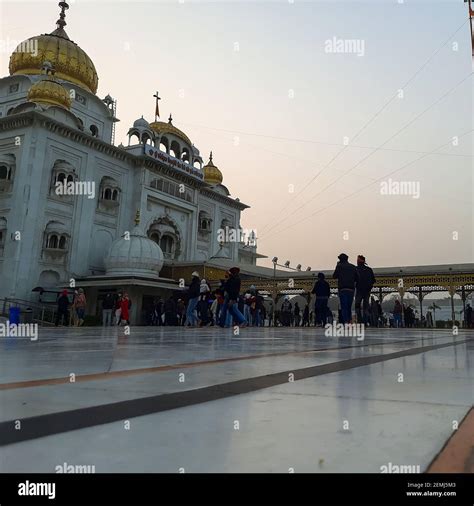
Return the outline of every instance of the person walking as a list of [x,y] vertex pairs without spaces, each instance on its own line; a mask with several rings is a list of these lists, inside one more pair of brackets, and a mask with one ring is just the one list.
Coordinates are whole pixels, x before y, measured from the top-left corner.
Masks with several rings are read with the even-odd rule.
[[372,296],[371,295],[370,302],[370,325],[373,327],[378,327],[379,325],[379,321],[378,306],[376,301],[374,297]]
[[178,324],[179,326],[183,326],[185,322],[186,317],[185,316],[186,311],[186,307],[183,300],[182,299],[178,299],[177,304],[177,308]]
[[300,315],[300,309],[298,303],[299,302],[295,302],[295,306],[293,311],[294,313],[294,321],[295,327],[299,327],[300,325],[301,316]]
[[470,304],[467,304],[465,312],[465,323],[467,328],[472,328],[473,314],[473,310]]
[[61,296],[57,299],[57,311],[55,323],[55,326],[58,327],[62,318],[64,326],[69,326],[69,308],[70,302],[68,297],[68,293],[67,289],[63,289]]
[[280,311],[280,321],[283,327],[284,326],[290,326],[291,322],[292,305],[289,299],[289,295],[286,295],[282,303]]
[[164,326],[175,326],[177,323],[177,316],[176,303],[173,297],[174,296],[170,296],[164,304],[164,313],[165,317]]
[[115,324],[116,326],[120,325],[121,321],[121,308],[122,294],[123,293],[119,292],[115,301]]
[[124,292],[120,302],[121,316],[121,322],[124,324],[128,325],[130,324],[130,320],[129,313],[131,306],[131,302],[129,298],[128,293]]
[[357,317],[357,322],[366,325],[370,323],[369,318],[370,313],[369,300],[371,291],[376,280],[373,271],[366,263],[365,255],[358,255],[357,260],[357,267],[358,279],[355,297],[355,306]]
[[302,325],[303,327],[308,326],[309,326],[309,304],[306,304],[304,309],[303,312],[303,316]]
[[347,323],[351,323],[352,319],[352,304],[354,297],[355,288],[358,282],[358,274],[356,266],[348,262],[348,255],[342,252],[338,257],[339,261],[336,266],[335,270],[333,274],[333,278],[338,280],[338,292],[341,309],[341,319],[340,323],[346,324]]
[[243,309],[244,309],[243,313],[244,317],[250,325],[252,321],[251,310],[252,297],[251,293],[248,292],[244,294],[244,305]]
[[264,299],[257,289],[255,289],[255,296],[254,294],[255,302],[255,307],[253,317],[254,325],[258,327],[263,325],[264,327],[266,314],[265,313]]
[[74,302],[74,307],[76,312],[77,318],[77,326],[83,326],[84,322],[86,303],[86,299],[83,288],[79,288],[75,297]]
[[112,326],[112,313],[115,306],[114,299],[112,293],[108,292],[105,296],[102,303],[102,320],[103,326]]
[[393,313],[394,321],[394,327],[398,328],[403,326],[402,325],[402,315],[403,309],[402,305],[398,299],[396,299],[394,305]]
[[228,272],[228,278],[224,285],[224,291],[225,295],[223,307],[221,311],[219,326],[226,327],[226,320],[228,312],[234,319],[234,325],[236,322],[239,326],[244,327],[248,324],[245,319],[245,318],[238,308],[238,303],[240,292],[241,281],[239,276],[240,270],[238,267],[232,267]]
[[160,296],[155,300],[154,311],[154,325],[157,326],[163,326],[164,322],[163,321],[163,304],[164,306],[163,300]]
[[330,295],[330,288],[329,284],[325,279],[324,273],[320,272],[317,274],[318,280],[315,284],[311,293],[315,295],[315,326],[320,325],[324,327],[327,322],[328,306],[328,302]]
[[186,313],[186,319],[185,326],[196,326],[198,321],[195,312],[197,304],[199,300],[200,290],[200,277],[198,272],[194,271],[192,274],[192,279],[188,289],[188,303]]

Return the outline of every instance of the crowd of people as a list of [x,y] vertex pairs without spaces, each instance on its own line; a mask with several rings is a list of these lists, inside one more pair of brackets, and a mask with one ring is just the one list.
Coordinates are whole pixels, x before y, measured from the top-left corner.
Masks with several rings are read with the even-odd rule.
[[[369,327],[434,327],[434,318],[430,310],[420,320],[413,307],[395,300],[391,313],[385,315],[380,301],[370,294],[375,282],[374,271],[368,266],[364,255],[357,255],[357,265],[350,264],[348,254],[340,253],[332,278],[337,280],[338,298],[338,308],[335,314],[329,307],[330,286],[324,273],[319,272],[311,293],[314,297],[314,307],[306,302],[302,308],[297,301],[292,304],[290,297],[285,295],[279,310],[268,309],[268,304],[254,285],[241,294],[240,268],[234,267],[228,270],[216,289],[211,290],[209,284],[197,271],[193,271],[187,290],[177,298],[172,295],[165,299],[157,297],[143,307],[147,325],[196,327],[215,326],[226,327],[235,326],[287,326],[304,327],[312,325],[323,327],[336,321],[344,324],[357,322]],[[107,326],[129,325],[132,301],[124,290],[118,293],[106,293],[102,301],[102,325]],[[84,290],[80,288],[75,291],[71,302],[67,290],[63,291],[57,302],[56,327],[60,324],[80,326],[84,324],[86,301]],[[464,316],[466,327],[474,328],[474,311],[468,303]],[[352,312],[353,303],[355,307],[354,318]]]
[[245,293],[241,294],[240,268],[232,267],[226,274],[225,278],[220,280],[219,287],[212,291],[205,279],[201,279],[197,271],[193,271],[187,294],[188,303],[180,324],[191,327],[200,326],[213,326],[228,327],[232,325],[247,326],[263,326],[266,318],[266,310],[263,297],[258,292],[255,286],[251,286]]
[[[87,302],[83,288],[80,288],[74,291],[71,302],[68,290],[63,290],[57,301],[57,309],[56,313],[55,326],[62,324],[65,326],[83,326],[85,321],[85,314]],[[104,326],[121,325],[125,325],[130,323],[129,313],[131,306],[131,300],[126,292],[113,293],[109,292],[105,296],[102,303],[102,322]]]

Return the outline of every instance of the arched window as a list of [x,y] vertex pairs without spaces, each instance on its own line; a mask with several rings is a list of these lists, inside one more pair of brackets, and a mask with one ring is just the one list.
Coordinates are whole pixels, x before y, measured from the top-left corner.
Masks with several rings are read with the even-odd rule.
[[172,237],[168,235],[163,235],[163,236],[160,241],[160,246],[162,251],[165,256],[170,257],[172,256],[173,252],[174,241]]
[[117,201],[118,199],[118,189],[117,191],[116,189],[112,191],[112,199],[113,201]]
[[112,200],[112,190],[110,188],[106,188],[104,192],[104,197],[102,197],[106,200]]
[[7,166],[3,165],[1,165],[0,168],[0,179],[6,180],[10,180],[10,170]]
[[67,178],[67,183],[71,183],[74,182],[74,179],[73,175],[69,175]]
[[59,242],[59,249],[61,249],[65,250],[66,248],[66,238],[65,236],[61,236]]
[[188,163],[190,163],[190,154],[188,149],[186,148],[184,148],[182,152],[181,158],[183,162]]
[[210,215],[205,211],[201,211],[199,214],[199,220],[198,225],[199,231],[208,233],[211,232],[212,224],[212,220]]
[[58,247],[58,236],[54,234],[51,234],[48,239],[47,247],[51,249],[57,249]]
[[98,137],[99,133],[98,127],[96,125],[92,125],[91,124],[90,129],[92,136],[97,137]]
[[134,132],[133,134],[129,136],[129,142],[128,144],[130,147],[131,143],[133,145],[134,140],[136,137],[136,143],[140,144],[140,136],[138,132]]
[[163,136],[160,140],[159,145],[159,147],[158,145],[160,151],[167,153],[169,152],[169,142],[168,138],[164,137]]
[[66,178],[66,175],[63,173],[59,173],[56,178],[56,181],[61,183],[65,183],[64,182]]
[[170,153],[173,157],[178,158],[180,158],[181,150],[178,142],[176,141],[172,141],[170,148]]
[[159,235],[158,233],[154,232],[149,237],[151,240],[158,244],[160,244],[160,240]]

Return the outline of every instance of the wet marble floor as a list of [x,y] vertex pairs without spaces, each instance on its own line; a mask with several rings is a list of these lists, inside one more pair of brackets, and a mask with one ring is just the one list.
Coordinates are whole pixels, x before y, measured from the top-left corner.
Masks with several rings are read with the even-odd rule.
[[474,404],[474,331],[461,331],[454,337],[451,331],[411,329],[367,329],[363,341],[353,337],[325,337],[323,329],[248,328],[235,335],[231,329],[200,329],[133,327],[129,336],[118,328],[40,329],[38,341],[6,337],[0,341],[0,468],[1,472],[52,472],[61,464],[95,466],[95,472],[329,472],[380,472],[383,465],[411,465],[423,473]]

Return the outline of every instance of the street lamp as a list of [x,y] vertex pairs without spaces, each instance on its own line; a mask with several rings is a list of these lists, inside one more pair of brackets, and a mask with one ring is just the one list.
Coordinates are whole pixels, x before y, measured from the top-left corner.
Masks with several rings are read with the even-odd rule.
[[272,314],[272,321],[274,327],[275,325],[275,309],[277,293],[276,274],[276,268],[278,260],[278,257],[274,256],[272,260],[274,266],[273,271],[273,288],[274,286],[273,293]]
[[307,272],[311,271],[311,267],[308,266],[306,269]]
[[287,260],[284,265],[286,268],[290,268],[290,262],[291,261]]

